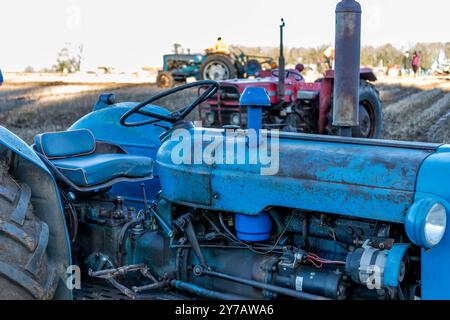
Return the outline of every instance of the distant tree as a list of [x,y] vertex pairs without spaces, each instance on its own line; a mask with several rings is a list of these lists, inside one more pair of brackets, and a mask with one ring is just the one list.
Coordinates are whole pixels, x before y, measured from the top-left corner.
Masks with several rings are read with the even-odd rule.
[[448,42],[444,44],[444,48],[445,56],[448,58],[450,58],[450,42]]
[[383,66],[397,65],[401,65],[403,57],[403,55],[402,51],[396,48],[392,45],[391,44],[387,44],[380,47],[376,48],[376,55],[377,61],[381,62]]
[[377,55],[376,48],[372,46],[363,46],[361,49],[361,65],[366,66],[373,66],[377,65],[379,61],[377,61]]
[[72,50],[69,46],[64,47],[58,52],[56,64],[53,69],[57,72],[61,72],[74,73],[80,71],[81,63],[82,61],[83,45],[79,45],[79,46]]
[[[444,49],[447,58],[450,58],[450,42],[446,43],[419,43],[410,48],[397,48],[390,44],[388,44],[376,47],[372,46],[363,46],[361,49],[361,65],[366,66],[390,66],[395,65],[410,68],[412,53],[416,51],[421,53],[422,61],[422,68],[429,69],[433,63],[438,57],[441,49]],[[306,48],[302,47],[292,48],[286,48],[285,51],[286,62],[289,64],[295,64],[299,62],[306,64],[316,64],[319,72],[322,72],[322,62],[324,52],[328,45],[323,45],[313,48]],[[267,56],[277,61],[279,54],[279,47],[258,47],[230,46],[231,49],[239,49],[249,55],[256,55]],[[409,51],[409,56],[405,56],[405,51]]]
[[27,66],[24,70],[25,73],[34,73],[35,71],[33,67],[31,66]]

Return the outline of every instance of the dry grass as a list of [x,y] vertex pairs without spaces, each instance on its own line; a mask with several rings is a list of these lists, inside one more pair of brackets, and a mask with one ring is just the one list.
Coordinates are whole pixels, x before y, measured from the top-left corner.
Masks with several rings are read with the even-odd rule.
[[[91,111],[100,94],[104,92],[111,92],[115,94],[118,101],[142,101],[152,96],[160,90],[152,84],[77,84],[46,83],[44,85],[38,84],[17,84],[0,87],[0,124],[13,131],[27,142],[31,143],[35,135],[40,132],[64,130],[81,117]],[[173,101],[162,100],[157,104],[165,107],[174,108],[185,106],[189,100],[193,98],[195,92],[186,92],[177,96],[173,106]]]

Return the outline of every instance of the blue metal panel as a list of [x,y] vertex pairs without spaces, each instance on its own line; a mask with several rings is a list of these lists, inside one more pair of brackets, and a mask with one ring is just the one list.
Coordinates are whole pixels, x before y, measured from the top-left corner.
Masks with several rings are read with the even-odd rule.
[[389,251],[387,258],[384,275],[384,285],[386,286],[397,287],[399,284],[399,278],[401,263],[406,252],[409,247],[409,244],[395,244]]
[[241,107],[242,106],[251,106],[270,107],[271,105],[269,96],[265,88],[259,87],[247,87],[242,94],[239,102]]
[[[213,209],[252,215],[258,214],[269,206],[278,206],[353,216],[357,217],[402,223],[407,210],[412,203],[417,173],[422,162],[430,153],[435,151],[431,148],[411,148],[401,145],[367,142],[351,139],[329,139],[315,138],[299,135],[281,135],[279,143],[279,170],[275,175],[267,176],[261,175],[260,169],[264,166],[259,162],[255,164],[240,164],[215,164],[211,176],[211,192],[214,196],[209,208]],[[175,202],[187,202],[200,206],[205,205],[194,198],[189,199],[189,191],[184,191],[182,200],[179,196],[181,189],[194,190],[200,180],[200,175],[196,171],[197,165],[173,165],[169,155],[174,142],[166,141],[161,147],[158,157],[158,165],[167,169],[166,175],[173,177],[191,173],[191,178],[183,184],[167,179],[161,181],[163,195],[168,199]],[[203,129],[203,133],[222,135],[224,131]]]
[[[428,250],[423,249],[421,259],[422,269],[421,267],[422,295],[423,299],[450,299],[450,275],[449,271],[450,265],[450,231],[447,225],[447,230],[441,242],[436,246]],[[431,198],[439,201],[445,206],[448,215],[450,211],[450,172],[448,165],[450,162],[450,146],[446,145],[439,148],[438,152],[432,155],[425,160],[419,172],[417,183],[417,192],[415,197],[415,201],[422,199]],[[450,221],[450,216],[447,216],[447,221]]]
[[[91,130],[97,140],[103,141],[119,145],[130,154],[148,156],[155,159],[157,151],[160,146],[159,136],[165,131],[161,127],[150,125],[139,127],[125,127],[119,124],[119,120],[122,115],[137,103],[119,103],[88,114],[72,125],[69,130],[85,128]],[[142,190],[140,186],[142,182],[134,183],[125,182],[114,185],[111,192],[112,194],[124,196],[129,206],[130,205],[139,207],[142,206]],[[160,189],[158,167],[154,167],[154,178],[144,182],[148,199],[153,200]],[[155,106],[149,106],[144,109],[163,114],[168,114],[168,110]],[[132,115],[130,121],[139,121],[147,118],[138,114]],[[166,125],[166,123],[161,124]]]

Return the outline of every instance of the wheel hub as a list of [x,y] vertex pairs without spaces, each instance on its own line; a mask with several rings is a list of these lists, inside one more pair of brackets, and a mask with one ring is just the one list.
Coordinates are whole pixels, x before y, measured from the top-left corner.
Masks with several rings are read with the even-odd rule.
[[369,113],[364,105],[360,104],[359,109],[359,126],[355,128],[354,129],[353,135],[357,137],[369,138],[371,134],[372,125],[372,121]]
[[217,62],[213,62],[213,63],[208,64],[205,69],[205,79],[214,80],[223,80],[228,79],[229,75],[229,71],[228,71],[227,67],[222,64]]

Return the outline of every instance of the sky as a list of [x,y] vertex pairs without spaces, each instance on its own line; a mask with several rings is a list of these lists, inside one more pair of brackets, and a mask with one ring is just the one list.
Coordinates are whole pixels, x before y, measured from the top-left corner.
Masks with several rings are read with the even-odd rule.
[[[288,47],[313,47],[334,42],[334,12],[337,0],[130,0],[123,1],[112,0],[1,0],[0,5],[0,68],[6,71],[21,71],[30,65],[37,69],[52,66],[56,60],[57,52],[68,43],[75,45],[83,44],[84,69],[93,69],[97,66],[112,66],[125,70],[137,70],[143,66],[162,66],[162,54],[171,52],[173,43],[179,43],[193,52],[199,52],[215,43],[215,39],[220,36],[229,44],[252,46],[276,46],[278,42],[278,30],[279,20],[282,16],[286,21],[285,42]],[[362,45],[377,45],[391,43],[399,47],[407,47],[416,42],[450,42],[450,2],[442,0],[360,0],[363,12]]]

